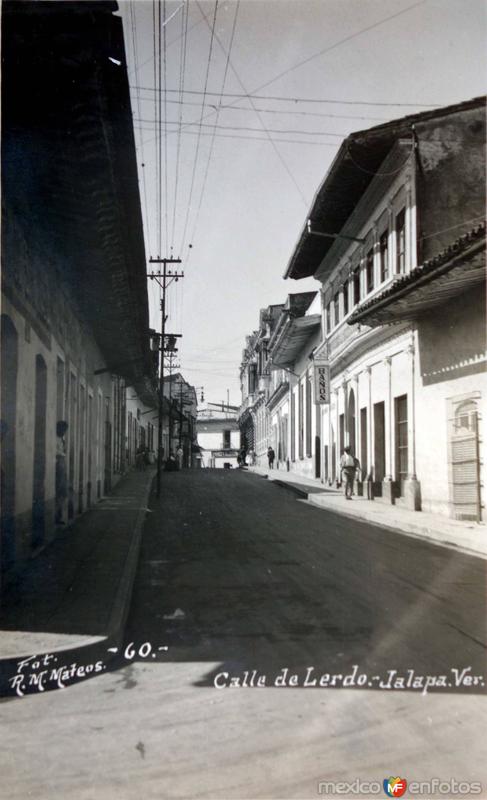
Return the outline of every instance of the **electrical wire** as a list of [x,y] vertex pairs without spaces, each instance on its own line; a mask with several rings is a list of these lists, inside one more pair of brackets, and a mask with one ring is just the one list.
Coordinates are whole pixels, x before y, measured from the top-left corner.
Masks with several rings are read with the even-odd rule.
[[167,252],[169,246],[168,223],[168,151],[167,128],[167,62],[166,39],[166,12],[167,8],[166,4],[166,0],[163,1],[163,13],[164,17],[163,22],[163,62],[164,84],[164,130],[165,134],[164,143],[165,172],[164,181],[164,190],[165,196],[164,209],[165,231],[165,252]]
[[160,245],[158,248],[157,233],[157,227],[160,216],[159,199],[158,188],[160,181],[158,153],[158,137],[157,133],[158,127],[157,123],[158,117],[158,107],[160,100],[160,96],[158,92],[157,59],[157,0],[153,0],[152,7],[153,37],[153,62],[154,98],[154,117],[156,121],[155,126],[155,136],[154,140],[155,144],[156,184],[155,188],[156,212],[156,248],[160,255]]
[[253,90],[253,94],[263,89],[276,82],[284,76],[297,69],[351,41],[387,23],[428,2],[428,0],[417,0],[419,1],[403,9],[349,35],[329,46],[287,68],[271,79],[265,82]]
[[[215,142],[216,131],[218,126],[219,112],[217,110],[216,120],[213,126],[213,134],[211,139],[205,171],[197,211],[194,222],[191,238],[191,242],[195,241],[196,232],[200,216],[204,196]],[[221,104],[221,96],[224,90],[227,78],[230,60],[230,56],[233,46],[238,15],[241,0],[237,0],[230,40],[225,67],[222,83],[222,88],[219,101]],[[190,250],[188,254],[187,261],[188,263],[192,251]],[[201,127],[209,127],[205,125]]]
[[[267,128],[268,133],[274,133],[290,135],[330,136],[342,139],[346,138],[350,134],[347,132],[340,132],[318,131],[316,130],[312,131],[296,129],[277,129]],[[232,130],[241,131],[262,133],[262,128],[254,128],[246,126],[232,125],[219,125],[216,123],[208,123],[210,124],[201,123],[201,127],[206,128],[211,128],[215,130]],[[144,124],[151,124],[153,120],[135,118],[136,122]],[[184,126],[192,126],[199,125],[199,122],[187,122]],[[171,133],[179,133],[177,129],[168,132]],[[170,120],[169,124],[179,124]]]
[[[338,114],[291,110],[287,110],[264,108],[259,108],[260,112],[278,115],[291,116],[301,116],[317,118],[326,118],[371,121],[388,122],[391,117],[381,117],[358,115],[346,115]],[[253,109],[226,104],[221,104],[217,106],[211,103],[204,103],[205,107],[212,108],[215,112],[227,110],[254,114]],[[176,100],[167,99],[168,104],[195,106],[201,107],[200,101]],[[140,98],[142,102],[152,102],[152,98]]]
[[[187,207],[185,221],[180,249],[180,253],[182,253],[186,236],[191,205],[194,187],[195,177],[200,145],[201,135],[201,128],[199,128],[192,173],[189,199]],[[209,51],[206,69],[203,98],[203,102],[206,95],[213,48],[213,44],[215,37],[216,20],[219,0],[215,0],[215,4],[212,24],[210,28],[211,33]],[[209,27],[209,23],[205,16],[205,21]]]
[[397,168],[391,171],[373,171],[361,166],[353,156],[348,143],[345,144],[346,151],[348,156],[356,168],[365,173],[372,176],[387,177],[398,174],[402,171],[413,156],[415,145],[413,140],[412,142],[412,146],[403,163]]
[[[280,139],[276,138],[273,140],[277,143],[284,143],[315,146],[327,146],[337,148],[339,143],[335,142],[328,142],[322,141],[315,142],[307,140],[291,139]],[[248,136],[235,134],[234,135],[217,133],[215,137],[220,138],[251,141],[258,142],[270,143],[267,137]],[[187,131],[183,130],[181,134],[197,136],[199,135],[197,131]],[[212,133],[200,133],[201,137],[211,137]],[[149,144],[154,139],[149,139],[144,142]],[[148,131],[153,129],[147,128],[141,128],[139,129]]]
[[[353,106],[358,105],[388,107],[425,108],[432,108],[441,107],[441,104],[409,103],[400,103],[385,101],[345,100],[341,99],[319,98],[260,95],[255,93],[258,89],[252,92],[236,93],[223,93],[223,97],[227,98],[263,100],[271,101],[288,102],[295,104],[301,103],[318,104],[351,105]],[[204,94],[202,91],[196,90],[185,89],[184,94],[200,95]],[[139,88],[144,91],[154,91],[153,87],[133,86],[133,89]],[[220,92],[208,91],[205,94],[208,96],[219,96]],[[179,93],[179,89],[167,89],[168,93]]]
[[174,102],[180,103],[179,120],[179,128],[178,132],[174,194],[171,237],[171,252],[173,251],[175,235],[177,201],[178,197],[181,140],[183,109],[183,102],[182,98],[184,90],[185,73],[186,69],[187,40],[189,9],[189,4],[185,3],[182,16],[182,28],[183,30],[181,38],[179,79],[179,100]]
[[[199,18],[199,19],[190,26],[188,30],[188,33],[198,26],[202,24],[203,20]],[[151,55],[150,57],[140,64],[138,68],[139,70],[148,64],[154,59]],[[180,41],[180,35],[168,43],[168,48]],[[167,21],[167,23],[171,20],[185,3],[182,3],[182,6],[179,7]],[[135,74],[135,70],[132,70],[129,75]]]
[[426,239],[435,236],[448,232],[452,230],[457,229],[466,225],[485,220],[485,214],[475,218],[469,219],[448,228],[436,231],[432,233],[425,235],[419,236],[420,240]]
[[[147,184],[144,167],[145,161],[142,137],[140,137],[141,144],[142,180],[145,217],[145,223],[147,234],[147,242],[150,251],[150,243],[151,239],[150,230],[150,222],[148,210],[147,193]],[[138,62],[137,29],[136,19],[135,3],[134,0],[130,3],[130,20],[132,39],[132,44],[134,64],[137,69]],[[137,107],[139,115],[141,112],[141,103],[140,92],[136,91],[136,98]]]
[[[258,118],[260,123],[281,163],[302,200],[303,204],[307,207],[308,203],[300,187],[290,169],[276,145],[266,127],[263,119],[251,98],[248,99],[253,108]],[[247,93],[246,89],[230,59],[226,50],[217,34],[215,32],[215,37],[221,49],[228,57],[230,67],[238,82],[244,92]],[[204,15],[199,0],[196,0],[196,4],[202,16]]]

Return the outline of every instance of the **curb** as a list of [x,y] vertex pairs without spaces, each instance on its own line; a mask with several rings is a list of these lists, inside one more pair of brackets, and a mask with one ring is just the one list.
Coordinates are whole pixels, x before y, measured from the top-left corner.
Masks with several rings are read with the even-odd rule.
[[114,607],[110,616],[108,638],[116,637],[120,645],[131,603],[133,587],[140,553],[143,526],[148,509],[148,504],[155,478],[155,475],[147,486],[142,498],[142,504],[137,514],[132,541],[127,556],[124,568],[114,603]]
[[287,490],[301,498],[308,500],[309,496],[308,492],[304,489],[302,489],[296,485],[283,481],[279,479],[270,479],[270,483],[276,484],[276,485]]
[[[326,491],[322,493],[307,492],[305,487],[301,488],[283,480],[271,478],[269,482],[274,483],[299,497],[317,508],[339,516],[368,523],[382,529],[388,530],[392,533],[411,537],[437,546],[441,546],[469,556],[487,560],[487,553],[471,548],[466,544],[459,543],[450,539],[443,539],[430,532],[430,528],[410,523],[410,529],[396,527],[390,522],[379,521],[366,510],[359,514],[351,513],[343,509],[327,506],[319,502],[315,498],[326,496]],[[255,472],[259,477],[268,478],[267,474]]]
[[[53,648],[44,652],[38,652],[30,656],[16,656],[0,660],[0,697],[14,697],[66,687],[88,677],[93,673],[102,673],[115,661],[120,658],[119,652],[131,603],[134,582],[139,559],[143,526],[148,508],[148,503],[154,481],[154,477],[148,484],[142,496],[134,527],[132,539],[127,555],[110,616],[106,636],[96,637],[65,647]],[[35,663],[48,666],[47,671],[76,668],[66,681],[42,684],[35,680]],[[29,658],[32,665],[25,668],[26,680],[20,691],[11,684],[13,678],[18,672],[19,663]],[[60,665],[61,658],[65,666]]]
[[392,533],[411,537],[434,545],[448,548],[467,555],[487,560],[487,554],[456,542],[438,538],[430,533],[428,528],[418,526],[414,526],[415,530],[407,530],[403,528],[395,527],[390,523],[377,520],[366,512],[359,514],[350,513],[344,510],[328,507],[313,500],[313,495],[309,495],[305,500],[315,507],[336,515],[368,523],[377,527],[388,530]]

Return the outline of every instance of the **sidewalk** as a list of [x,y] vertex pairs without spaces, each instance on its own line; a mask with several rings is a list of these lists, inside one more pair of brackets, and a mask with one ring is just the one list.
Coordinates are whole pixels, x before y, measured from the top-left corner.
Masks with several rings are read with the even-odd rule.
[[107,648],[118,649],[122,639],[138,559],[142,528],[155,469],[131,472],[120,481],[112,493],[69,525],[37,556],[30,561],[5,594],[0,611],[0,694],[5,694],[20,659],[35,655],[38,661],[49,654],[53,661],[93,663],[101,658],[105,664],[112,656]]
[[446,517],[425,512],[417,512],[356,496],[350,501],[346,500],[342,491],[326,486],[316,479],[308,478],[282,470],[271,470],[260,467],[249,467],[248,471],[262,476],[286,488],[314,505],[334,513],[368,522],[377,526],[384,527],[394,532],[427,540],[440,545],[460,550],[465,553],[487,559],[487,525],[473,522],[456,521]]

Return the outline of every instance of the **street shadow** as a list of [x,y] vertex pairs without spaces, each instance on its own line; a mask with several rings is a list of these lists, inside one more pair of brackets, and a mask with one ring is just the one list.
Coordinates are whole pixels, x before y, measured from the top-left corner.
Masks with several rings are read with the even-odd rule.
[[[486,561],[456,551],[344,517],[300,502],[295,495],[248,472],[223,470],[164,474],[162,498],[151,495],[130,611],[124,633],[47,667],[59,680],[48,680],[42,690],[61,688],[114,671],[120,673],[121,687],[130,690],[138,685],[133,668],[136,663],[159,665],[194,663],[210,665],[193,684],[198,687],[257,687],[345,689],[364,691],[404,691],[484,694],[486,657]],[[40,691],[35,681],[24,686],[25,693]]]
[[424,690],[429,675],[428,691],[485,693],[486,655],[486,561],[459,552],[318,509],[298,501],[291,493],[252,474],[213,471],[184,481],[184,475],[169,476],[161,508],[152,497],[152,513],[147,520],[125,646],[135,645],[135,661],[148,660],[138,656],[138,649],[145,644],[154,648],[149,657],[165,662],[212,662],[212,666],[195,685],[202,686],[256,685],[262,675],[266,686],[299,688],[336,688],[347,687],[374,690]]

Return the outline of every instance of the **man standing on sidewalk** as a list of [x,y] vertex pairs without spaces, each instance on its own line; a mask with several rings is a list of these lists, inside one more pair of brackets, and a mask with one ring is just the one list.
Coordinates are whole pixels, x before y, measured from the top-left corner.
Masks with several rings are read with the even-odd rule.
[[272,447],[270,445],[268,448],[267,455],[268,459],[269,469],[273,469],[273,466],[275,458],[275,453]]
[[349,447],[345,447],[340,462],[341,471],[345,476],[345,495],[346,499],[352,499],[353,485],[356,469],[355,459],[353,456]]
[[183,467],[183,462],[184,452],[182,446],[180,445],[177,450],[176,453],[178,465],[178,468],[181,470]]

